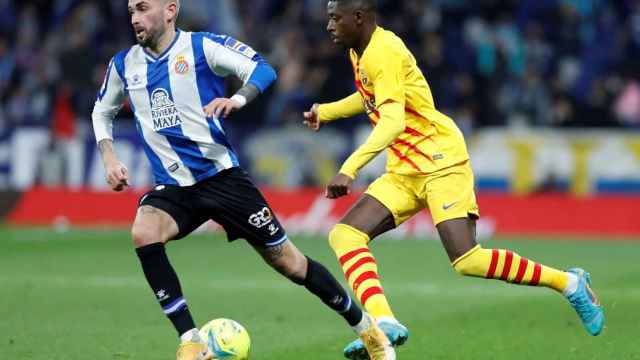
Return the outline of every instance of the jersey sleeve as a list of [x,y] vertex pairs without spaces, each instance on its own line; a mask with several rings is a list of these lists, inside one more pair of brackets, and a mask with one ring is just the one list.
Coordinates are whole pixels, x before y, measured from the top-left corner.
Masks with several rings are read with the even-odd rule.
[[321,122],[327,122],[343,118],[353,117],[354,116],[364,112],[365,110],[362,97],[357,91],[351,95],[338,101],[326,104],[321,104],[318,109],[318,115]]
[[354,179],[357,175],[358,171],[395,141],[404,131],[406,127],[405,113],[403,104],[395,102],[386,103],[379,107],[381,117],[374,129],[365,143],[358,148],[345,162],[339,172]]
[[115,58],[109,63],[102,86],[97,95],[92,114],[92,121],[97,143],[105,139],[113,139],[112,131],[113,127],[113,120],[121,108],[125,97],[125,85],[115,65]]
[[399,103],[404,106],[405,102],[405,84],[404,77],[403,60],[401,55],[393,52],[375,58],[377,60],[370,65],[371,71],[372,81],[374,85],[374,91],[376,102],[376,106],[379,107],[384,104],[391,101]]
[[247,45],[231,37],[218,37],[219,41],[215,41],[210,38],[205,37],[203,45],[208,64],[211,70],[219,76],[235,75],[242,80],[244,84],[252,84],[258,88],[263,93],[277,78],[276,73],[272,66],[265,61],[257,52]]

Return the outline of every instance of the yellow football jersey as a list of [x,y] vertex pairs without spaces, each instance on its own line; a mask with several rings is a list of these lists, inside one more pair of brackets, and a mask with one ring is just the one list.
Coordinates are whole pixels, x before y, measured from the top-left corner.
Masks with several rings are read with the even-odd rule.
[[408,175],[423,175],[467,161],[469,157],[462,133],[452,119],[436,110],[431,90],[414,57],[401,39],[392,32],[378,26],[361,58],[352,48],[350,55],[355,75],[356,87],[363,99],[366,111],[374,127],[380,118],[379,107],[388,102],[395,102],[404,105],[406,126],[405,130],[388,148],[387,172]]

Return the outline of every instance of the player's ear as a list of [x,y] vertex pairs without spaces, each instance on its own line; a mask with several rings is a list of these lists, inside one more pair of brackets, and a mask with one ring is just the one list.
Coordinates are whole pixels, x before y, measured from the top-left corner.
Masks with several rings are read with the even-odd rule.
[[354,15],[355,23],[358,25],[362,25],[364,21],[364,17],[365,15],[363,11],[359,9],[358,9],[354,11]]
[[168,21],[177,22],[177,19],[179,8],[176,2],[170,2],[166,5],[165,10],[165,15],[168,20]]

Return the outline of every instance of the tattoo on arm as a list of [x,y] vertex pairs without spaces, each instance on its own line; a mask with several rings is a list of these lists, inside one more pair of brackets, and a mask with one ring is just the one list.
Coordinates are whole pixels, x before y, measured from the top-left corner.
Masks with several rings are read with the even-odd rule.
[[98,148],[100,151],[102,155],[104,155],[106,151],[113,151],[113,141],[109,139],[103,139],[105,140],[101,140],[98,144]]
[[266,248],[261,251],[264,258],[270,263],[272,263],[277,260],[284,256],[284,244],[282,244],[275,246]]
[[154,214],[158,213],[158,210],[155,208],[151,206],[145,205],[146,206],[141,206],[139,209],[140,214],[145,214],[143,215],[150,214]]
[[260,93],[259,89],[256,86],[252,84],[246,84],[235,94],[240,95],[241,95],[245,97],[247,101],[247,104],[255,100]]

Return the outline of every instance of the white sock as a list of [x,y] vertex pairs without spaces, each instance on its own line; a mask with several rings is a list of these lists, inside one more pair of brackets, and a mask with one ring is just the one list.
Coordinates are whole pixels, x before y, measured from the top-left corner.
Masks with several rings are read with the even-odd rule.
[[361,321],[356,325],[351,327],[358,335],[364,332],[369,329],[373,320],[373,318],[367,313],[363,312],[363,317]]
[[566,287],[563,291],[563,294],[565,297],[573,294],[577,290],[579,282],[579,280],[578,276],[573,273],[567,272],[568,278],[568,282]]
[[180,338],[181,342],[203,342],[199,334],[199,330],[196,328],[194,328],[190,330],[181,335]]

